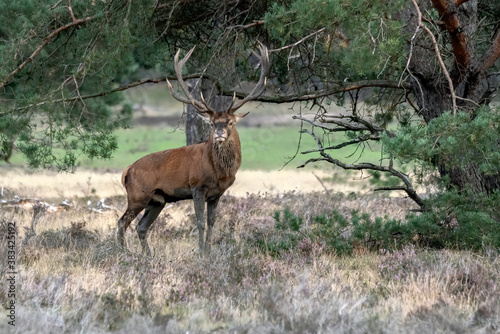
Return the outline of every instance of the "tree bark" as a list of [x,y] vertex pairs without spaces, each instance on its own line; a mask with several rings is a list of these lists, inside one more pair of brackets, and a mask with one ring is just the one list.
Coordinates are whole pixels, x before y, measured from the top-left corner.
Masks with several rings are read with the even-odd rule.
[[[186,126],[186,144],[190,145],[206,141],[208,138],[210,129],[210,125],[204,119],[197,111],[193,105],[189,104],[187,105]],[[200,88],[201,84],[201,79],[192,79],[188,81],[190,92],[195,98],[198,98],[202,89]]]
[[[205,117],[201,116],[192,105],[187,105],[186,130],[186,141],[188,145],[204,142],[208,140],[211,129],[210,124],[206,121]],[[232,98],[230,97],[212,94],[215,92],[212,86],[208,80],[198,79],[189,79],[190,91],[194,98],[200,99],[201,93],[203,91],[203,95],[213,109],[219,111],[225,111],[231,103]]]

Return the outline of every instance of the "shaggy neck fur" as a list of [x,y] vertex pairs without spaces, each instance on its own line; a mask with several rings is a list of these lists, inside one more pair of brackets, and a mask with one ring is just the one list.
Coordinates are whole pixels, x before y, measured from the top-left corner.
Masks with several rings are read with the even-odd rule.
[[227,140],[222,143],[212,142],[212,155],[214,166],[219,175],[224,176],[234,175],[240,166],[241,162],[241,150],[240,146],[239,141]]

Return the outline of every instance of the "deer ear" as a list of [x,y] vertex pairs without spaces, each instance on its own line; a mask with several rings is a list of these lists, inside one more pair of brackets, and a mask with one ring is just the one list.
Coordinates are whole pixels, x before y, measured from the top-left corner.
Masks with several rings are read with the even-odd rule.
[[234,114],[236,121],[237,122],[238,122],[247,115],[250,113],[248,112],[244,113],[236,113]]

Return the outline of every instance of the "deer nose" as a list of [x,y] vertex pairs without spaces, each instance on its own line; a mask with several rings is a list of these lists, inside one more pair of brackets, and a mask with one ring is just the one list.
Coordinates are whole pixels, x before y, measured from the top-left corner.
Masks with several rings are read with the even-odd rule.
[[219,137],[223,137],[225,133],[224,129],[217,129],[216,132],[216,136]]

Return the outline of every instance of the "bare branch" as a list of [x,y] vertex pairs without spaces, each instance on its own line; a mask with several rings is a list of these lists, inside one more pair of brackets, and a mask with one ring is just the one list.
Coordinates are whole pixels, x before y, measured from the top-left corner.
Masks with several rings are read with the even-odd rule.
[[400,179],[404,184],[404,186],[397,190],[404,190],[410,198],[416,202],[424,211],[425,205],[422,199],[414,189],[410,179],[407,175],[395,169],[394,169],[392,156],[390,160],[389,166],[377,165],[370,163],[346,164],[337,159],[335,159],[326,152],[319,137],[315,133],[308,130],[303,130],[304,133],[307,133],[312,136],[318,146],[317,152],[320,152],[321,158],[308,159],[306,162],[298,167],[299,168],[305,167],[309,163],[321,161],[326,161],[346,170],[374,170],[388,173]]
[[330,132],[336,132],[345,131],[345,129],[333,129],[329,127],[316,122],[306,118],[299,116],[294,115],[293,117],[292,115],[292,119],[295,119],[303,121],[308,123],[316,127],[317,127],[321,128]]
[[[360,137],[351,141],[347,142],[344,142],[338,145],[334,145],[332,146],[319,148],[314,150],[310,150],[301,152],[303,154],[307,154],[317,152],[321,152],[327,150],[333,150],[340,149],[347,146],[352,145],[359,144],[366,141],[372,140],[376,141],[380,140],[380,137],[371,135],[364,137]],[[303,133],[308,133],[304,130],[300,131]]]
[[45,46],[49,44],[53,38],[61,32],[68,29],[85,23],[95,18],[95,16],[91,16],[93,17],[88,17],[83,19],[79,19],[63,26],[55,30],[45,37],[43,43],[34,51],[30,57],[29,57],[20,65],[5,78],[0,84],[0,90],[18,73],[28,64],[34,60],[42,50]]
[[322,28],[306,36],[294,43],[290,45],[285,46],[277,49],[272,49],[268,51],[272,53],[274,52],[277,52],[288,49],[289,48],[293,48],[304,42],[305,40],[322,32],[327,28],[325,27]]
[[165,78],[160,78],[158,79],[146,79],[142,80],[122,86],[116,88],[111,90],[94,94],[85,95],[77,96],[69,98],[64,98],[44,101],[13,109],[13,111],[18,111],[23,110],[30,109],[34,107],[41,106],[50,103],[63,103],[72,102],[78,100],[82,100],[99,97],[106,96],[113,93],[126,90],[134,87],[150,83],[156,83],[165,82]]
[[[321,123],[332,123],[343,127],[349,130],[356,131],[369,131],[373,133],[385,132],[391,138],[395,137],[394,133],[386,129],[373,124],[370,122],[358,116],[344,115],[339,116],[325,114],[321,116]],[[349,123],[334,120],[337,119],[343,119],[345,118],[350,119]],[[356,125],[355,123],[362,125],[363,126]]]
[[52,8],[49,9],[53,10],[59,6],[59,4],[64,0],[59,0],[57,3],[50,7]]
[[237,25],[230,28],[239,28],[243,30],[245,30],[255,26],[262,25],[266,22],[259,20],[254,20],[253,22],[245,25]]
[[[387,80],[363,80],[357,82],[336,84],[329,88],[323,90],[319,90],[313,93],[300,93],[292,95],[272,96],[261,96],[255,100],[260,102],[277,103],[308,101],[336,94],[359,89],[372,87],[411,90],[411,85],[407,83],[399,83],[395,81]],[[244,94],[237,92],[237,97],[244,96]],[[225,95],[229,95],[226,90],[222,90]]]
[[68,0],[68,9],[72,18],[73,22],[76,22],[77,20],[74,14],[72,7],[71,0]]
[[[319,91],[315,94],[275,96],[260,96],[255,98],[254,101],[272,103],[283,103],[301,101],[308,101],[342,92],[364,88],[374,87],[402,89],[410,92],[410,85],[406,83],[398,84],[397,82],[385,80],[366,80],[342,85],[337,85],[333,88],[325,90]],[[15,111],[26,110],[35,107],[45,105],[49,103],[64,103],[106,96],[113,93],[126,90],[138,86],[150,83],[162,83],[167,80],[176,80],[178,77],[169,77],[165,78],[157,78],[145,79],[125,85],[103,92],[76,97],[48,100],[13,109],[10,111]],[[184,80],[198,78],[203,76],[208,78],[217,85],[222,95],[232,96],[236,93],[236,97],[243,98],[248,94],[244,92],[232,91],[222,88],[217,79],[207,74],[196,73],[183,76]],[[315,123],[313,125],[327,129],[332,132],[345,130],[341,129],[337,130]],[[309,122],[306,118],[296,118],[304,121]],[[0,115],[4,115],[9,112],[5,112]],[[358,130],[369,130],[365,128]],[[391,135],[387,130],[384,131]]]

